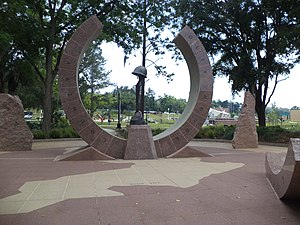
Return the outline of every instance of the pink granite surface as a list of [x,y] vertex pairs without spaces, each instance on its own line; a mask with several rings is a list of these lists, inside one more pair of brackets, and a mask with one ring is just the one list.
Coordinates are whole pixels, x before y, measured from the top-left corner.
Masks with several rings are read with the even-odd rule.
[[[70,199],[26,213],[0,215],[0,225],[17,225],[21,224],[40,225],[80,225],[84,224],[93,225],[130,225],[134,224],[149,225],[177,225],[214,225],[218,224],[227,225],[298,225],[300,221],[300,202],[282,202],[276,196],[265,178],[264,153],[235,150],[208,148],[198,147],[209,154],[215,154],[215,157],[205,157],[200,160],[209,163],[245,163],[243,167],[223,173],[212,175],[200,180],[196,185],[187,188],[153,185],[114,186],[109,190],[120,192],[124,196],[84,198]],[[77,175],[100,171],[125,170],[135,163],[123,161],[118,163],[107,161],[52,162],[58,152],[63,153],[63,148],[38,149],[30,152],[16,152],[0,154],[0,199],[19,193],[19,189],[25,182],[54,179],[58,179],[64,176]]]
[[148,125],[132,125],[126,129],[128,129],[128,138],[126,147],[125,152],[124,159],[128,160],[149,159],[157,159],[157,155],[154,143],[152,134],[151,129]]
[[275,192],[279,198],[284,200],[289,199],[295,199],[300,200],[300,138],[291,138],[289,144],[288,149],[286,154],[278,153],[266,153],[265,163],[266,171],[266,175]]
[[232,146],[235,148],[257,148],[258,146],[258,137],[256,129],[255,112],[255,99],[253,95],[249,92],[245,92],[244,100],[241,112],[239,116],[234,135],[232,142]]

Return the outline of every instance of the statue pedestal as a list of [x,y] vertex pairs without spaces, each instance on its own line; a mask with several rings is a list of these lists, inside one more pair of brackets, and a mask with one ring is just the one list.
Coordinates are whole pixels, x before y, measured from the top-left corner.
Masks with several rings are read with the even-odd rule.
[[150,127],[147,125],[132,125],[128,127],[128,135],[127,144],[125,152],[124,159],[128,160],[149,159],[157,159],[157,155],[154,143],[153,138]]

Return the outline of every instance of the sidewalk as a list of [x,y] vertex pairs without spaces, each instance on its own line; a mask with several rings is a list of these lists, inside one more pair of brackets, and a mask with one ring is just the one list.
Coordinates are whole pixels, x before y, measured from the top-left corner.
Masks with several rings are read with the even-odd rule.
[[256,149],[233,150],[230,143],[193,141],[189,145],[195,149],[208,153],[214,157],[126,161],[122,160],[98,161],[54,162],[54,158],[65,151],[74,149],[87,145],[81,140],[64,141],[53,141],[35,142],[31,152],[18,152],[0,153],[0,225],[42,224],[56,225],[130,225],[134,224],[177,225],[204,225],[208,224],[215,225],[221,224],[228,225],[245,225],[249,224],[262,225],[286,224],[293,225],[300,224],[300,204],[294,202],[286,203],[279,201],[265,178],[264,155],[266,151],[283,152],[288,148],[261,145]]

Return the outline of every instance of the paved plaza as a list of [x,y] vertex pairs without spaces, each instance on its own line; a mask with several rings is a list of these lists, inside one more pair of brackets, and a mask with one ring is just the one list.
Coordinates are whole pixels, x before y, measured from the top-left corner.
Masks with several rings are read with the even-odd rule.
[[188,143],[190,147],[210,155],[212,157],[192,158],[180,158],[149,160],[73,161],[66,161],[54,162],[56,156],[86,145],[82,140],[66,140],[62,141],[50,141],[34,142],[32,152],[0,152],[0,225],[122,225],[209,225],[293,225],[300,224],[300,204],[296,202],[281,202],[277,197],[266,179],[265,172],[265,152],[285,152],[288,147],[281,147],[261,145],[255,149],[234,150],[230,143],[194,141]]

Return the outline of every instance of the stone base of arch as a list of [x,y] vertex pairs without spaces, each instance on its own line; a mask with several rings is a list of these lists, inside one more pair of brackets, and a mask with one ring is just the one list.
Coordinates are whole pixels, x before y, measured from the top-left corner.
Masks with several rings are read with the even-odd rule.
[[112,157],[105,154],[90,146],[86,146],[86,147],[81,148],[71,151],[68,152],[62,155],[57,156],[54,161],[73,161],[92,160],[112,160],[116,159]]
[[198,157],[212,157],[212,155],[206,153],[196,149],[190,146],[186,146],[176,152],[166,157],[167,158],[181,158]]

